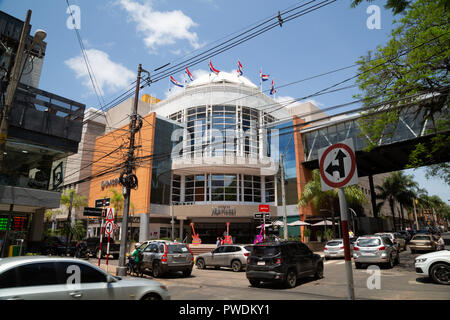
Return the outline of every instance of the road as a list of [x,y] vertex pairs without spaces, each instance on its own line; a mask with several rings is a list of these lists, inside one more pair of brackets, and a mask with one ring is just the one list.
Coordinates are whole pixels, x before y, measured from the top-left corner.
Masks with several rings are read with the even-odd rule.
[[[184,278],[181,274],[169,275],[156,279],[167,286],[173,300],[320,300],[347,299],[347,290],[344,260],[340,259],[325,260],[324,278],[319,280],[306,279],[300,280],[295,288],[286,289],[279,285],[271,284],[264,284],[259,288],[251,287],[245,275],[245,271],[236,273],[229,269],[223,268],[219,270],[211,269],[200,270],[195,267],[190,277]],[[428,278],[416,275],[414,267],[414,260],[419,254],[412,254],[407,250],[400,253],[400,264],[391,269],[379,269],[380,275],[379,287],[375,286],[377,282],[373,281],[373,272],[366,269],[353,269],[355,295],[356,299],[407,300],[450,300],[450,291],[448,286],[435,284]],[[117,260],[111,260],[109,270],[113,274]],[[368,283],[375,288],[369,290]],[[90,260],[95,264],[95,259]]]

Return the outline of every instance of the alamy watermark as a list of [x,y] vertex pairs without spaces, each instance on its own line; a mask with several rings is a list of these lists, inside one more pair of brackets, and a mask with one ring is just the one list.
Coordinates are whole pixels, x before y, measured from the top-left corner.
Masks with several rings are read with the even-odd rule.
[[371,265],[367,267],[366,273],[370,274],[366,282],[367,288],[370,290],[376,289],[380,290],[381,288],[381,272],[380,268],[376,265]]
[[366,21],[366,25],[368,29],[372,30],[377,29],[381,29],[381,10],[379,6],[375,5],[371,5],[366,9],[366,13],[370,15],[367,19]]
[[77,30],[81,29],[81,10],[79,6],[75,5],[71,5],[67,8],[66,13],[69,15],[66,21],[66,25],[69,30],[77,29]]

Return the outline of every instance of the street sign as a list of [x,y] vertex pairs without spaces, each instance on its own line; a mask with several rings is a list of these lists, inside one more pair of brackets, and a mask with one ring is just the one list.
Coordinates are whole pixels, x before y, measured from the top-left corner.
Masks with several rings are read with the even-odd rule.
[[107,209],[106,216],[106,220],[109,221],[114,221],[114,208],[107,208],[106,211]]
[[322,191],[330,190],[336,188],[342,188],[346,186],[353,185],[358,183],[358,179],[355,154],[352,139],[347,139],[339,143],[323,148],[318,151]]
[[271,218],[270,217],[270,213],[255,213],[254,215],[254,219],[263,219],[265,215],[266,220],[267,219]]
[[95,207],[97,208],[108,207],[110,204],[110,198],[107,198],[103,199],[99,199],[95,200]]
[[270,212],[270,206],[268,205],[259,205],[259,212],[263,212],[266,213]]
[[102,209],[98,208],[88,207],[84,207],[83,216],[88,216],[101,217],[102,215]]
[[105,233],[109,235],[113,232],[114,228],[113,222],[111,221],[107,221],[106,225],[105,226]]

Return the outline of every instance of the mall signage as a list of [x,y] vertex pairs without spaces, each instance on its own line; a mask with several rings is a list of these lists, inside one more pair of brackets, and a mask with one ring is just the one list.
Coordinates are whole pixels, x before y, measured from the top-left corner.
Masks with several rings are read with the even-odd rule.
[[219,206],[215,208],[212,208],[212,211],[211,216],[236,216],[236,209],[229,206]]

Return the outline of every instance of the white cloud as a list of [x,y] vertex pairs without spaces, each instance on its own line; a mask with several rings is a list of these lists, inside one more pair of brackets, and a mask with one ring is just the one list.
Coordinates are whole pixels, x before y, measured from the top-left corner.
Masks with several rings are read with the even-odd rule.
[[[85,51],[88,58],[89,64],[91,67],[96,80],[96,84],[99,86],[100,94],[104,96],[104,93],[113,93],[123,89],[127,89],[136,76],[134,73],[119,63],[111,61],[108,54],[102,51],[94,49],[90,49]],[[89,89],[93,94],[94,92],[92,85],[85,62],[81,53],[79,56],[66,60],[65,64],[75,72],[77,79],[82,79],[82,84]]]
[[143,4],[137,1],[129,0],[118,0],[119,5],[128,12],[130,19],[136,23],[136,31],[144,36],[144,44],[149,48],[151,52],[155,52],[155,49],[159,46],[170,45],[174,44],[177,40],[187,40],[193,48],[197,49],[201,46],[196,33],[189,30],[198,25],[189,17],[179,10],[169,11],[155,11],[152,6],[152,1],[148,0]]
[[278,96],[280,97],[276,97],[276,101],[281,104],[288,108],[291,108],[304,103],[310,102],[319,108],[325,106],[324,104],[317,101],[313,99],[298,101],[294,98],[289,96]]

